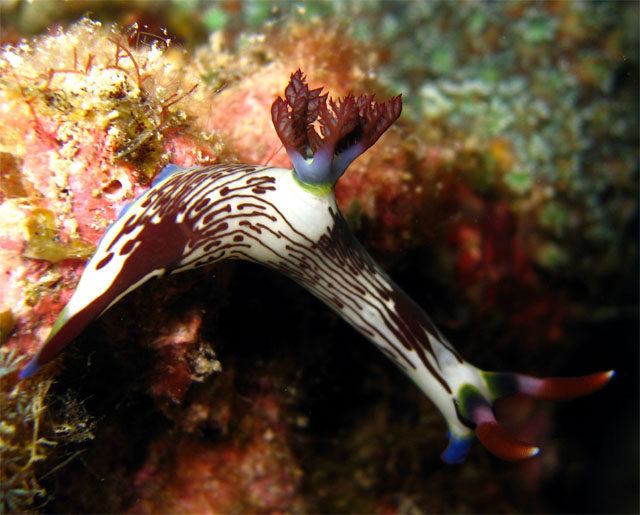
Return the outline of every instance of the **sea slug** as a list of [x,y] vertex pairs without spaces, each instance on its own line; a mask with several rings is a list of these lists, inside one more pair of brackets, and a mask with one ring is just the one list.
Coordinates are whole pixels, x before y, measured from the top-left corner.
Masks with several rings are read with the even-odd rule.
[[537,378],[511,373],[484,372],[465,361],[435,326],[429,317],[380,269],[350,231],[335,202],[334,186],[351,162],[375,143],[400,115],[403,104],[399,95],[382,104],[370,96],[348,96],[334,100],[321,92],[322,88],[310,90],[300,69],[292,74],[283,99],[278,97],[272,105],[273,124],[293,164],[293,170],[265,166],[233,164],[185,168],[169,165],[154,179],[152,186],[126,207],[103,236],[74,293],[39,352],[21,372],[22,379],[31,376],[44,364],[51,360],[93,320],[128,293],[155,276],[176,273],[228,259],[243,259],[266,265],[290,277],[327,304],[396,363],[429,396],[447,421],[450,442],[442,457],[446,463],[463,462],[475,434],[490,451],[504,459],[518,461],[538,454],[538,447],[517,441],[494,419],[493,404],[497,398],[520,392],[541,399],[566,399],[590,393],[604,386],[613,375],[613,370],[576,378]]

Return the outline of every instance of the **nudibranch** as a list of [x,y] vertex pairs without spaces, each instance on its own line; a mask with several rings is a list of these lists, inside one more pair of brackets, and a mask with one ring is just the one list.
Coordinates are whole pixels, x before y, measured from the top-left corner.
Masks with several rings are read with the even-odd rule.
[[154,180],[152,186],[126,207],[104,234],[76,289],[38,353],[19,374],[26,379],[51,360],[92,321],[120,299],[150,279],[203,266],[227,259],[242,259],[266,265],[290,277],[328,305],[401,368],[428,395],[447,421],[449,444],[441,458],[448,463],[463,462],[475,435],[493,454],[513,462],[536,455],[539,448],[516,440],[495,420],[493,402],[500,397],[521,393],[540,399],[560,400],[584,395],[603,387],[613,375],[613,370],[575,378],[538,378],[512,373],[486,372],[465,361],[419,306],[410,299],[371,258],[350,231],[337,206],[334,194],[335,184],[352,161],[374,144],[399,116],[403,107],[400,96],[378,103],[373,96],[348,96],[334,101],[319,89],[310,89],[300,69],[292,74],[283,96],[273,103],[271,113],[275,129],[293,164],[293,170],[266,166],[231,164],[184,168],[169,164]]

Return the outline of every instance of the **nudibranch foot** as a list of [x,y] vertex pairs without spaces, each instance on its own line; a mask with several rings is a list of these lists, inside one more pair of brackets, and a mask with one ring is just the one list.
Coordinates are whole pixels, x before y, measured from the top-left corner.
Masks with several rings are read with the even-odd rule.
[[517,441],[494,419],[493,404],[500,397],[522,393],[541,399],[558,400],[584,395],[603,387],[613,376],[612,370],[578,378],[556,378],[540,379],[524,375],[485,372],[466,362],[436,327],[432,320],[380,269],[350,231],[335,202],[334,185],[350,163],[376,141],[401,114],[402,102],[399,96],[382,103],[367,95],[331,100],[318,89],[310,90],[300,69],[292,75],[284,97],[275,100],[271,109],[274,126],[293,164],[293,170],[255,165],[228,164],[187,168],[169,165],[155,178],[150,188],[126,206],[99,242],[96,253],[87,264],[77,288],[36,357],[19,373],[21,378],[29,377],[54,357],[93,321],[121,298],[150,279],[215,263],[227,259],[244,259],[267,266],[291,278],[330,307],[399,366],[431,399],[447,421],[450,442],[441,459],[454,464],[464,461],[475,435],[491,452],[506,460],[521,460],[538,454],[538,447]]

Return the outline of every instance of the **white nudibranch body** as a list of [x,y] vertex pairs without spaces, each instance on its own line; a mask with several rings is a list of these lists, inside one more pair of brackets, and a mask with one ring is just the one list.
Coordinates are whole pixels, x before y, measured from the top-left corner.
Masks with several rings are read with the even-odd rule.
[[[604,386],[613,373],[606,372],[580,378],[544,379],[485,372],[464,361],[424,312],[376,264],[351,233],[336,204],[333,186],[350,162],[378,139],[400,114],[401,102],[398,96],[385,104],[374,102],[372,97],[347,97],[335,103],[317,90],[309,90],[299,70],[285,91],[286,101],[277,99],[272,109],[273,123],[293,162],[305,163],[295,170],[261,166],[235,165],[183,168],[171,165],[164,169],[149,188],[125,209],[106,232],[90,260],[71,300],[61,313],[47,341],[20,375],[28,378],[69,344],[87,325],[125,295],[151,278],[204,266],[226,259],[244,259],[270,267],[293,279],[333,309],[391,359],[429,396],[447,421],[450,443],[442,458],[450,464],[464,460],[474,434],[496,455],[513,461],[536,455],[538,448],[516,441],[496,421],[491,410],[495,398],[521,391],[534,396],[549,399],[581,395]],[[310,124],[320,118],[322,138]]]

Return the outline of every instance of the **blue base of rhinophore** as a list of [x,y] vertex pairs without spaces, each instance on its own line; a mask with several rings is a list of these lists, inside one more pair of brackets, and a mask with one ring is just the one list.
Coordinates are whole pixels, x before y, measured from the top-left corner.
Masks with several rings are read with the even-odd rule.
[[464,462],[474,439],[474,436],[462,437],[458,437],[452,436],[448,431],[447,436],[450,438],[448,446],[440,458],[446,463],[451,464],[455,464]]

